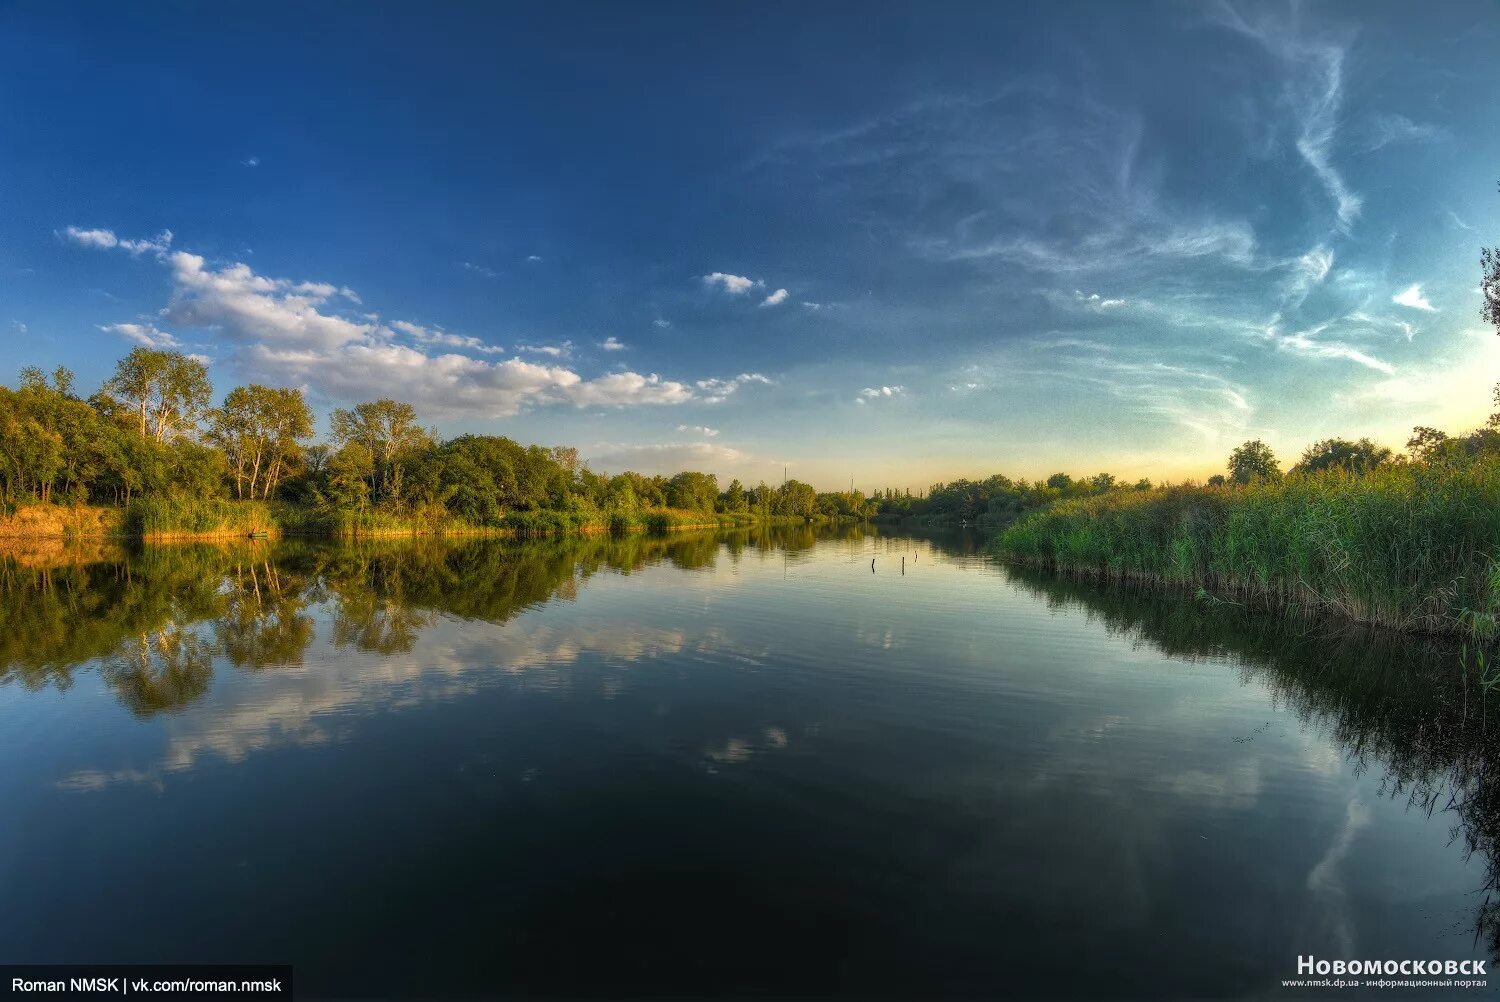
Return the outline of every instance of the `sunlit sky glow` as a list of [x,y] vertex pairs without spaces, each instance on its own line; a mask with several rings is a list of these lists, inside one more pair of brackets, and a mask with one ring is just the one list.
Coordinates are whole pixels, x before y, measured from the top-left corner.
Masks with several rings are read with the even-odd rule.
[[1482,422],[1500,367],[1500,338],[1479,323],[1478,248],[1500,241],[1500,107],[1490,95],[1500,36],[1500,4],[881,5],[879,11],[800,5],[387,6],[0,5],[0,372],[67,363],[91,391],[133,343],[174,346],[206,357],[219,390],[250,380],[304,386],[319,410],[380,395],[409,400],[442,432],[491,431],[529,442],[574,444],[600,470],[703,468],[755,481],[791,473],[823,487],[921,486],[959,476],[1110,472],[1158,479],[1207,475],[1240,440],[1263,437],[1288,461],[1316,437],[1369,435],[1399,447],[1415,423],[1461,430]]

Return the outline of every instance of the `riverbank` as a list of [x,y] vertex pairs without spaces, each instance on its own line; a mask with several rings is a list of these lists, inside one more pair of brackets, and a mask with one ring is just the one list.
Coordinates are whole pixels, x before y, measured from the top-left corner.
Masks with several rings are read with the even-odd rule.
[[8,511],[0,511],[0,539],[62,539],[78,537],[99,538],[125,536],[125,513],[123,509],[88,506],[65,506],[45,504],[16,506]]
[[872,523],[891,528],[924,529],[952,529],[973,527],[992,531],[1003,527],[1013,516],[998,517],[982,514],[971,520],[966,520],[950,513],[935,515],[904,515],[896,514],[879,514],[869,519]]
[[628,513],[530,511],[507,514],[498,525],[472,525],[440,511],[399,515],[378,511],[329,513],[280,503],[240,502],[217,499],[151,499],[120,508],[98,506],[38,504],[18,506],[0,515],[0,540],[140,540],[152,542],[209,541],[255,537],[301,536],[335,538],[368,538],[437,536],[517,538],[619,532],[658,532],[744,528],[752,526],[806,524],[806,517],[704,512],[667,508]]
[[1183,486],[1143,491],[1117,491],[1094,498],[1064,502],[1017,522],[998,535],[992,547],[1005,560],[1080,576],[1164,586],[1198,588],[1220,601],[1331,612],[1359,622],[1407,631],[1466,635],[1490,642],[1500,631],[1500,461],[1482,460],[1454,465],[1392,464],[1360,476],[1338,471],[1263,481],[1243,486]]

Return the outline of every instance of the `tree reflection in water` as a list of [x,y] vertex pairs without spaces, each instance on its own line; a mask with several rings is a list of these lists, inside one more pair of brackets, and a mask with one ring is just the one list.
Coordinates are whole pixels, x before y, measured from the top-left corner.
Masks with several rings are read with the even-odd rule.
[[214,647],[190,630],[171,625],[161,630],[122,642],[117,652],[104,660],[101,669],[103,677],[134,716],[143,718],[180,709],[198,700],[207,692],[213,672]]
[[[860,541],[868,527],[762,527],[734,533],[546,539],[526,542],[420,539],[331,544],[302,541],[149,547],[133,552],[50,553],[44,558],[0,557],[0,683],[32,690],[69,687],[77,671],[96,671],[123,705],[139,719],[182,710],[211,690],[216,662],[238,670],[264,672],[301,666],[317,636],[314,606],[327,608],[331,644],[379,654],[405,654],[439,616],[504,624],[523,611],[557,599],[572,599],[594,574],[633,574],[660,563],[688,572],[748,559],[797,559],[823,540]],[[1500,957],[1500,870],[1495,863],[1500,814],[1494,764],[1500,748],[1500,698],[1460,671],[1459,650],[1452,643],[1288,616],[1274,616],[1183,595],[1097,585],[1007,567],[1006,577],[1052,607],[1081,609],[1113,631],[1176,658],[1232,662],[1246,683],[1262,685],[1305,724],[1327,734],[1360,770],[1379,770],[1385,793],[1432,817],[1451,816],[1454,838],[1488,865],[1474,930]],[[976,534],[930,538],[933,547],[951,557],[977,559],[984,543]]]
[[378,654],[407,653],[437,614],[502,624],[523,611],[555,599],[575,598],[580,585],[599,572],[630,574],[661,562],[688,572],[713,567],[722,548],[735,560],[748,551],[806,552],[833,529],[769,526],[741,532],[551,538],[524,542],[428,538],[332,544],[296,540],[155,546],[129,551],[92,549],[85,557],[55,548],[43,557],[0,556],[0,682],[32,689],[69,687],[76,670],[96,667],[134,713],[147,716],[187,705],[208,691],[215,656],[238,669],[255,670],[301,665],[316,633],[312,606],[330,604],[332,644]]

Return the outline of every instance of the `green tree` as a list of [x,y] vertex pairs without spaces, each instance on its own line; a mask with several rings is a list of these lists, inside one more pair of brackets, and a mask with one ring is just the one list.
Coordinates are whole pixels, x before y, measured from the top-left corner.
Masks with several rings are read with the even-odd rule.
[[53,382],[56,392],[70,398],[74,397],[75,377],[74,373],[66,367],[59,365],[53,370]]
[[751,510],[755,512],[757,516],[763,519],[770,517],[774,510],[775,492],[762,480],[751,493],[750,502]]
[[1295,473],[1312,473],[1337,468],[1361,475],[1382,464],[1391,461],[1393,457],[1392,450],[1374,443],[1368,437],[1355,441],[1340,439],[1325,439],[1307,447],[1299,461],[1291,470]]
[[1232,482],[1239,484],[1246,484],[1258,479],[1275,479],[1281,476],[1279,464],[1270,448],[1260,440],[1252,440],[1244,443],[1233,451],[1228,461],[1228,471]]
[[304,468],[307,474],[314,477],[321,475],[326,467],[327,462],[333,451],[330,446],[321,443],[308,446],[304,451]]
[[1500,247],[1487,247],[1480,250],[1481,277],[1480,284],[1481,298],[1480,313],[1482,321],[1494,325],[1500,333]]
[[774,506],[775,513],[783,516],[808,517],[818,514],[817,493],[811,485],[793,479],[787,481],[776,493],[777,497]]
[[358,442],[348,442],[329,458],[326,469],[325,490],[318,492],[317,499],[325,509],[342,512],[361,512],[368,508],[370,497],[370,482],[375,466],[374,460],[365,444]]
[[118,363],[115,374],[104,384],[104,392],[118,402],[120,409],[136,415],[140,434],[160,442],[193,432],[200,416],[207,410],[212,391],[204,362],[175,351],[161,351],[138,346]]
[[518,488],[516,468],[525,458],[525,449],[509,439],[493,436],[462,436],[444,444],[436,453],[435,460],[440,468],[439,481],[450,508],[460,517],[476,525],[497,525],[507,511],[521,504],[521,493]]
[[223,452],[210,446],[184,439],[180,439],[169,444],[147,443],[159,453],[162,473],[156,489],[181,496],[196,499],[223,497],[223,481],[229,472]]
[[313,415],[300,390],[252,384],[229,391],[221,407],[210,413],[209,440],[224,451],[238,498],[269,498],[286,473],[301,457],[301,442],[312,435]]
[[370,475],[371,495],[378,500],[399,500],[406,463],[414,451],[432,445],[432,436],[418,424],[415,409],[409,404],[387,399],[360,403],[352,409],[336,409],[331,416],[334,441],[341,446],[357,443],[363,447],[371,458],[373,465]]
[[639,511],[640,503],[635,487],[634,475],[621,474],[610,479],[608,485],[603,506],[606,510],[628,516],[634,515]]
[[11,501],[25,496],[49,502],[60,496],[70,501],[83,501],[107,479],[109,459],[118,452],[112,440],[118,432],[90,406],[71,395],[72,373],[62,367],[55,371],[49,386],[48,377],[40,368],[28,367],[20,373],[20,389],[13,391],[0,388],[0,496]]
[[731,513],[743,513],[749,510],[747,495],[739,479],[733,479],[724,494],[724,511]]
[[668,485],[668,502],[671,507],[693,511],[708,512],[714,511],[719,494],[716,475],[692,471],[686,471],[671,478]]
[[1424,426],[1418,426],[1413,429],[1412,435],[1405,445],[1413,458],[1420,461],[1426,461],[1433,458],[1449,442],[1449,436],[1440,430]]

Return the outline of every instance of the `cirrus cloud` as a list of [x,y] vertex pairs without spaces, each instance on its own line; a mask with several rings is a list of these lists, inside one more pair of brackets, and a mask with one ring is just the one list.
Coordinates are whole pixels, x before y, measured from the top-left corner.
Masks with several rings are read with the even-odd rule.
[[571,356],[573,349],[572,341],[565,341],[560,344],[521,344],[516,346],[516,351],[522,353],[543,355],[555,358],[567,358]]
[[476,337],[449,333],[440,327],[429,328],[418,324],[400,320],[391,322],[390,328],[407,335],[420,344],[471,350],[485,354],[504,354],[506,349],[502,346],[490,344]]

